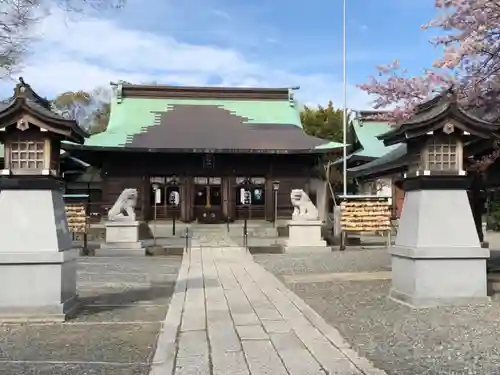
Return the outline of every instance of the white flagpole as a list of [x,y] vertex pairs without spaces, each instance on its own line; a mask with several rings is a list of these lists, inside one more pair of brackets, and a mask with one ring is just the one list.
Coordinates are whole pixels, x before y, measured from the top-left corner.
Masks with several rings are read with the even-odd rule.
[[347,197],[347,127],[347,78],[346,55],[346,0],[343,0],[343,102],[344,100],[343,109],[343,195]]

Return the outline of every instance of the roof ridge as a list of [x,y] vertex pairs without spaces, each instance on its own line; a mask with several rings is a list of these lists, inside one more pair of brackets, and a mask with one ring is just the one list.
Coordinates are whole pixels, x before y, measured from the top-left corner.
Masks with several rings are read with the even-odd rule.
[[292,100],[294,96],[290,93],[299,87],[234,87],[212,86],[185,86],[163,85],[141,85],[125,83],[111,83],[111,85],[116,87],[118,96],[123,98],[128,97],[170,98],[213,99],[223,99],[270,100]]

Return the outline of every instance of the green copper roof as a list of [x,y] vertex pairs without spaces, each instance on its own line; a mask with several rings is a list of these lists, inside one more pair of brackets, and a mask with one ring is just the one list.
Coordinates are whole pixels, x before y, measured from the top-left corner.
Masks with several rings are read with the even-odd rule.
[[394,149],[394,146],[390,146],[386,147],[382,141],[381,141],[376,137],[391,130],[391,126],[388,122],[365,121],[358,119],[353,119],[352,125],[362,149],[355,152],[355,155],[366,157],[378,158],[384,155]]
[[368,178],[379,173],[383,173],[393,168],[403,167],[407,161],[405,157],[407,153],[407,145],[403,143],[400,143],[393,146],[391,150],[381,157],[359,166],[348,169],[348,172],[351,177],[358,178]]
[[244,124],[258,124],[293,125],[302,129],[298,107],[289,101],[281,100],[255,100],[193,99],[145,98],[133,98],[124,98],[120,104],[114,99],[111,107],[111,114],[108,129],[104,132],[93,136],[86,140],[85,145],[105,147],[124,147],[130,142],[130,137],[147,132],[149,128],[158,126],[157,113],[167,113],[174,110],[175,106],[215,107],[227,110],[233,115],[245,118]]

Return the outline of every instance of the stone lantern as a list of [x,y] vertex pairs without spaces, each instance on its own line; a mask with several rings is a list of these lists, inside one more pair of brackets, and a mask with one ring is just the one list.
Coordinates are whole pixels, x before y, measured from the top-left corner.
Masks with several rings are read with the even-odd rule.
[[481,247],[467,194],[469,179],[463,167],[464,145],[478,139],[492,139],[496,137],[497,125],[468,115],[457,103],[454,90],[450,89],[432,100],[420,105],[412,116],[398,127],[378,137],[387,146],[406,141],[408,152],[408,172],[404,175],[403,187],[406,193],[395,246],[390,249],[392,264],[392,287],[389,296],[399,302],[415,307],[425,307],[488,302],[487,292],[486,261],[489,257],[489,250]]
[[51,111],[49,102],[38,95],[21,78],[9,103],[0,107],[0,135],[4,148],[4,166],[0,180],[0,285],[0,321],[58,321],[62,320],[77,307],[76,282],[76,262],[78,250],[72,248],[72,239],[68,227],[63,198],[64,186],[60,177],[59,164],[60,146],[62,139],[82,144],[87,134],[73,120],[69,120]]

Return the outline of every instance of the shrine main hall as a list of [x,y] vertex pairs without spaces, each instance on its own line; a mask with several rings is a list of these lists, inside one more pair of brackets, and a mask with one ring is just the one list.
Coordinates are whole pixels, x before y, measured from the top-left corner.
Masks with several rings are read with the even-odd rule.
[[[118,84],[114,86],[109,125],[105,132],[88,137],[83,145],[65,143],[63,147],[71,157],[86,164],[86,168],[70,167],[65,176],[68,194],[88,194],[90,198],[90,213],[94,220],[104,219],[107,211],[125,188],[136,188],[139,193],[137,216],[141,220],[163,219],[175,216],[183,221],[221,222],[245,218],[272,220],[291,216],[290,190],[297,188],[305,190],[318,207],[326,207],[328,195],[323,166],[325,155],[341,154],[341,144],[310,136],[305,133],[300,120],[300,106],[294,97],[294,90],[286,88],[253,88],[185,87]],[[242,204],[241,193],[243,187],[251,192],[252,202],[251,209]],[[181,200],[178,205],[171,204],[169,198],[175,190]]]

